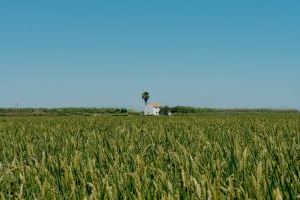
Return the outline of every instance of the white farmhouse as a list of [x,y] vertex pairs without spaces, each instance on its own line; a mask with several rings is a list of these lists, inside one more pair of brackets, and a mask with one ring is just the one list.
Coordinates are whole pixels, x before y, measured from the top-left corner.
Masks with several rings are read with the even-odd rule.
[[158,116],[160,111],[160,104],[158,103],[150,103],[146,105],[144,109],[144,115],[151,115]]

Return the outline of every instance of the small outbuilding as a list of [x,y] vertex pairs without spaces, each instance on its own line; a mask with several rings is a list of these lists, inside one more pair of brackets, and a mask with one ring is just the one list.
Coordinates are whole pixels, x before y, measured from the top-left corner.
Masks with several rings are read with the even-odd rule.
[[151,115],[158,116],[160,111],[160,104],[158,103],[150,103],[146,105],[144,109],[144,115]]

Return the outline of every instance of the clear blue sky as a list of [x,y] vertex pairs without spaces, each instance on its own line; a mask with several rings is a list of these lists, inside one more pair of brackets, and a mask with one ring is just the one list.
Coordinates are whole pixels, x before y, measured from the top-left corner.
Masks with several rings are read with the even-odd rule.
[[296,0],[285,1],[281,0],[264,1],[260,0],[243,1],[237,0],[223,1],[207,0],[199,1],[156,0],[148,1],[135,0],[105,1],[60,1],[56,0],[48,1],[28,0],[26,1],[1,1],[0,9],[0,107],[14,107],[18,102],[21,107],[106,106],[121,106],[138,107],[142,106],[141,94],[145,89],[150,92],[151,100],[170,105],[186,105],[206,107],[281,107],[300,108],[300,1]]

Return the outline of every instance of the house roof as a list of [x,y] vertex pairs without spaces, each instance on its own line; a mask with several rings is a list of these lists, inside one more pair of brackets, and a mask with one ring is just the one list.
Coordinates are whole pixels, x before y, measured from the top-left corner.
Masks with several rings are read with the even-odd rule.
[[149,105],[153,107],[157,108],[161,107],[160,103],[150,103],[146,104]]

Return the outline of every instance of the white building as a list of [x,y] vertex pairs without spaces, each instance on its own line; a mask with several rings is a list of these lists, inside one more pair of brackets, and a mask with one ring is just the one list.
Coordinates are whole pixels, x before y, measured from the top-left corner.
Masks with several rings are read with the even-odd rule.
[[150,103],[146,105],[144,109],[144,115],[153,115],[158,116],[160,111],[160,104],[158,103]]

